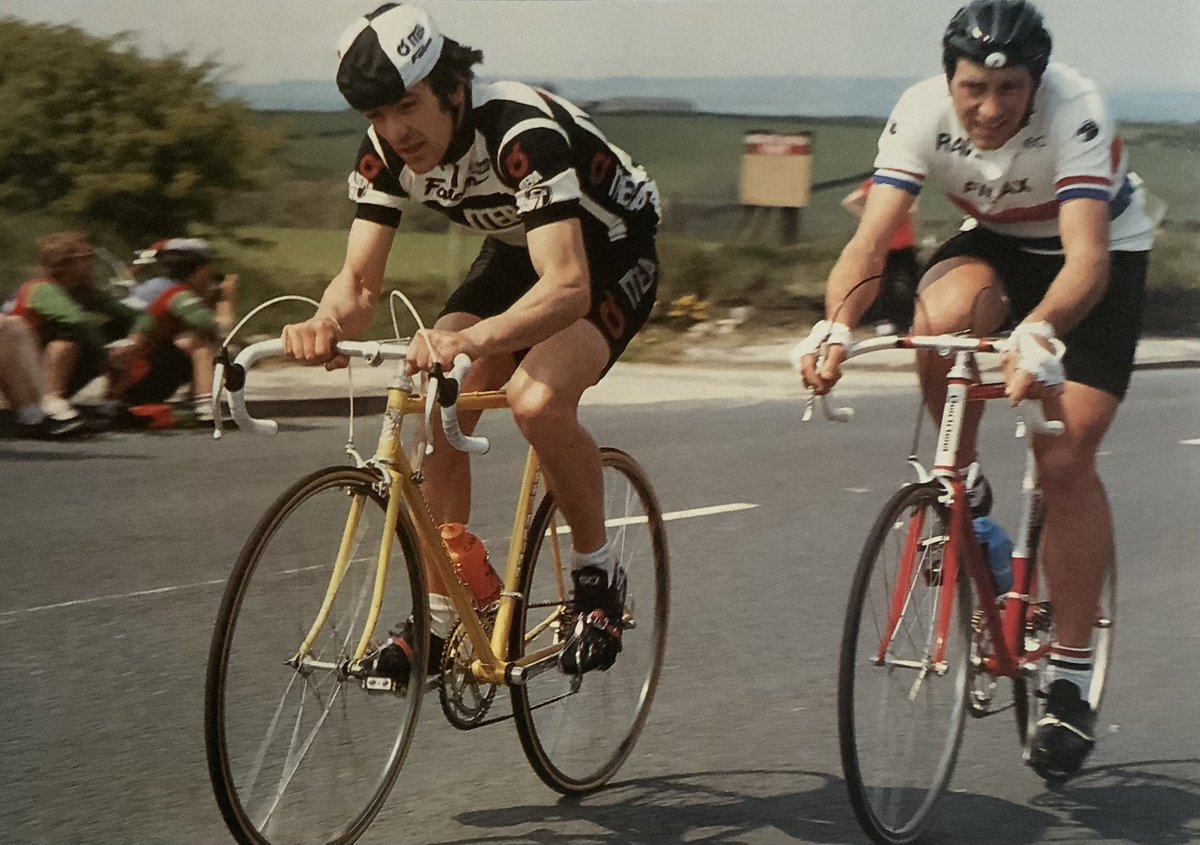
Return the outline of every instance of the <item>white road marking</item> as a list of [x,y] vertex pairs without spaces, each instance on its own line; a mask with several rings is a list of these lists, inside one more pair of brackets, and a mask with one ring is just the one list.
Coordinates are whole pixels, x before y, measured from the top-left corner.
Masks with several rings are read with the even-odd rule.
[[1181,445],[1185,445],[1200,446],[1200,438],[1195,438],[1181,441]]
[[[228,579],[214,579],[204,581],[122,593],[109,594],[5,611],[0,611],[0,619],[25,614],[105,602],[109,602],[177,592],[185,590],[224,585]],[[664,522],[723,514],[757,508],[758,504],[746,503],[730,503],[664,513],[663,518]],[[606,526],[614,526],[643,523],[647,520],[645,516],[606,520]],[[301,569],[287,570],[282,574],[289,574],[319,568],[313,566]],[[561,526],[558,533],[569,533],[569,527]]]
[[[748,503],[731,503],[727,504],[710,506],[665,513],[661,516],[664,522],[707,516],[740,511],[756,508],[758,504]],[[647,520],[647,516],[624,517],[606,520],[606,527],[636,524],[644,524]],[[568,534],[572,531],[569,526],[562,525],[557,528],[557,534]]]

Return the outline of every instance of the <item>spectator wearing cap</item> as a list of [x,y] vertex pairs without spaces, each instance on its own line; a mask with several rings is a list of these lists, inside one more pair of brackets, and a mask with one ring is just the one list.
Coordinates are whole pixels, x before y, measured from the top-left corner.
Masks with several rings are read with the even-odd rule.
[[157,263],[157,253],[167,241],[161,240],[146,248],[137,250],[127,264],[126,268],[135,285],[140,284],[161,274],[161,271]]
[[238,280],[234,274],[218,279],[209,243],[200,238],[176,238],[167,240],[155,251],[152,261],[162,274],[135,287],[128,301],[141,312],[133,329],[143,353],[143,365],[130,374],[129,382],[123,391],[125,400],[131,404],[163,402],[183,385],[190,383],[194,410],[199,420],[211,421],[212,365],[220,335],[229,328],[234,312]]
[[8,315],[21,318],[36,337],[41,350],[41,359],[46,395],[40,403],[45,412],[57,418],[69,418],[72,412],[69,400],[96,376],[121,370],[130,358],[132,344],[109,345],[127,336],[138,313],[93,283],[95,251],[86,236],[78,232],[56,232],[41,237],[37,243],[41,274],[22,285],[3,308]]

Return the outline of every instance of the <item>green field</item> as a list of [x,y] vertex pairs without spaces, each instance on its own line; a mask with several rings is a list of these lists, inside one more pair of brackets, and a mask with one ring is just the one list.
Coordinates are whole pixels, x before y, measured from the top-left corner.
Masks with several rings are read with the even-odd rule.
[[[823,190],[819,186],[870,171],[882,120],[783,118],[641,113],[597,115],[596,121],[612,141],[627,150],[656,178],[665,200],[660,303],[690,292],[711,301],[715,317],[728,305],[756,305],[756,324],[790,324],[806,318],[819,300],[824,278],[853,227],[853,219],[837,204],[849,187],[840,183]],[[263,189],[231,198],[222,210],[220,224],[194,231],[213,238],[243,279],[243,302],[247,307],[278,293],[301,292],[316,296],[340,266],[352,205],[346,196],[345,180],[366,125],[360,115],[347,113],[263,113],[260,119],[283,133],[286,143],[273,162]],[[1127,125],[1123,130],[1134,168],[1167,206],[1163,229],[1151,262],[1152,301],[1147,325],[1152,330],[1200,334],[1200,125]],[[812,132],[814,194],[802,217],[800,245],[776,247],[775,223],[768,221],[734,239],[742,214],[736,202],[743,135],[752,130],[795,131]],[[435,316],[447,290],[470,265],[479,237],[448,230],[441,217],[420,207],[407,215],[389,264],[388,282],[416,299],[426,320]],[[34,217],[0,222],[0,291],[11,289],[31,271],[32,240],[55,223]],[[927,244],[950,235],[960,214],[935,191],[921,196],[918,233]],[[289,306],[263,316],[256,326],[265,333],[305,313],[305,306]],[[110,244],[115,253],[123,254],[134,245]],[[375,327],[383,331],[388,320],[381,315]]]

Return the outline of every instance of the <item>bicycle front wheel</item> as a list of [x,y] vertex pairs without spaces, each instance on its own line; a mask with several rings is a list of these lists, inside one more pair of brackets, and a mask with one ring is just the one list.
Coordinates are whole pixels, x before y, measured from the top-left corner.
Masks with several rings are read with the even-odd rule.
[[[205,706],[205,734],[209,771],[218,804],[234,838],[244,845],[272,843],[350,843],[359,838],[381,807],[403,763],[417,719],[424,684],[416,676],[405,691],[380,690],[350,665],[371,603],[385,522],[384,500],[374,486],[380,476],[360,469],[333,466],[303,478],[272,505],[247,541],[228,583],[216,625],[209,658]],[[424,667],[427,638],[423,575],[412,530],[403,514],[387,567],[390,582],[380,618],[381,627],[414,617],[414,665]],[[300,650],[331,588],[339,554],[347,561],[342,579],[332,596],[326,622],[305,654]]]
[[944,490],[939,484],[911,484],[899,489],[879,515],[863,549],[853,583],[844,626],[838,681],[838,719],[842,764],[851,802],[861,826],[878,843],[908,843],[924,832],[953,771],[965,720],[972,602],[966,572],[961,570],[955,584],[943,583],[943,555],[950,540],[947,509],[938,501]]
[[[512,686],[513,709],[520,741],[535,772],[550,787],[564,794],[582,794],[599,788],[611,778],[630,753],[646,721],[662,667],[665,648],[669,606],[668,552],[660,508],[644,471],[630,456],[616,449],[602,449],[606,532],[627,578],[622,649],[611,668],[575,676],[555,667],[529,680],[527,686]],[[519,590],[526,599],[514,617],[509,647],[512,659],[564,641],[574,622],[570,609],[570,536],[552,495],[547,492],[536,511],[528,533]]]

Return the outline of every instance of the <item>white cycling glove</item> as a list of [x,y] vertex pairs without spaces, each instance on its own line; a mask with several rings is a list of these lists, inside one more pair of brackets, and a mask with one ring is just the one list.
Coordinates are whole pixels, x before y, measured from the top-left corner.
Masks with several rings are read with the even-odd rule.
[[[1018,357],[1017,366],[1038,381],[1046,385],[1059,385],[1065,380],[1065,372],[1061,361],[1066,346],[1056,337],[1053,327],[1046,321],[1021,323],[1016,326],[1011,333],[1005,345],[1007,351],[1015,352]],[[1037,338],[1047,341],[1052,349],[1047,349]]]
[[816,322],[808,336],[793,347],[789,356],[790,361],[794,369],[799,373],[803,357],[810,355],[819,355],[823,344],[848,346],[852,343],[851,330],[846,324],[836,322],[832,323],[824,319]]

